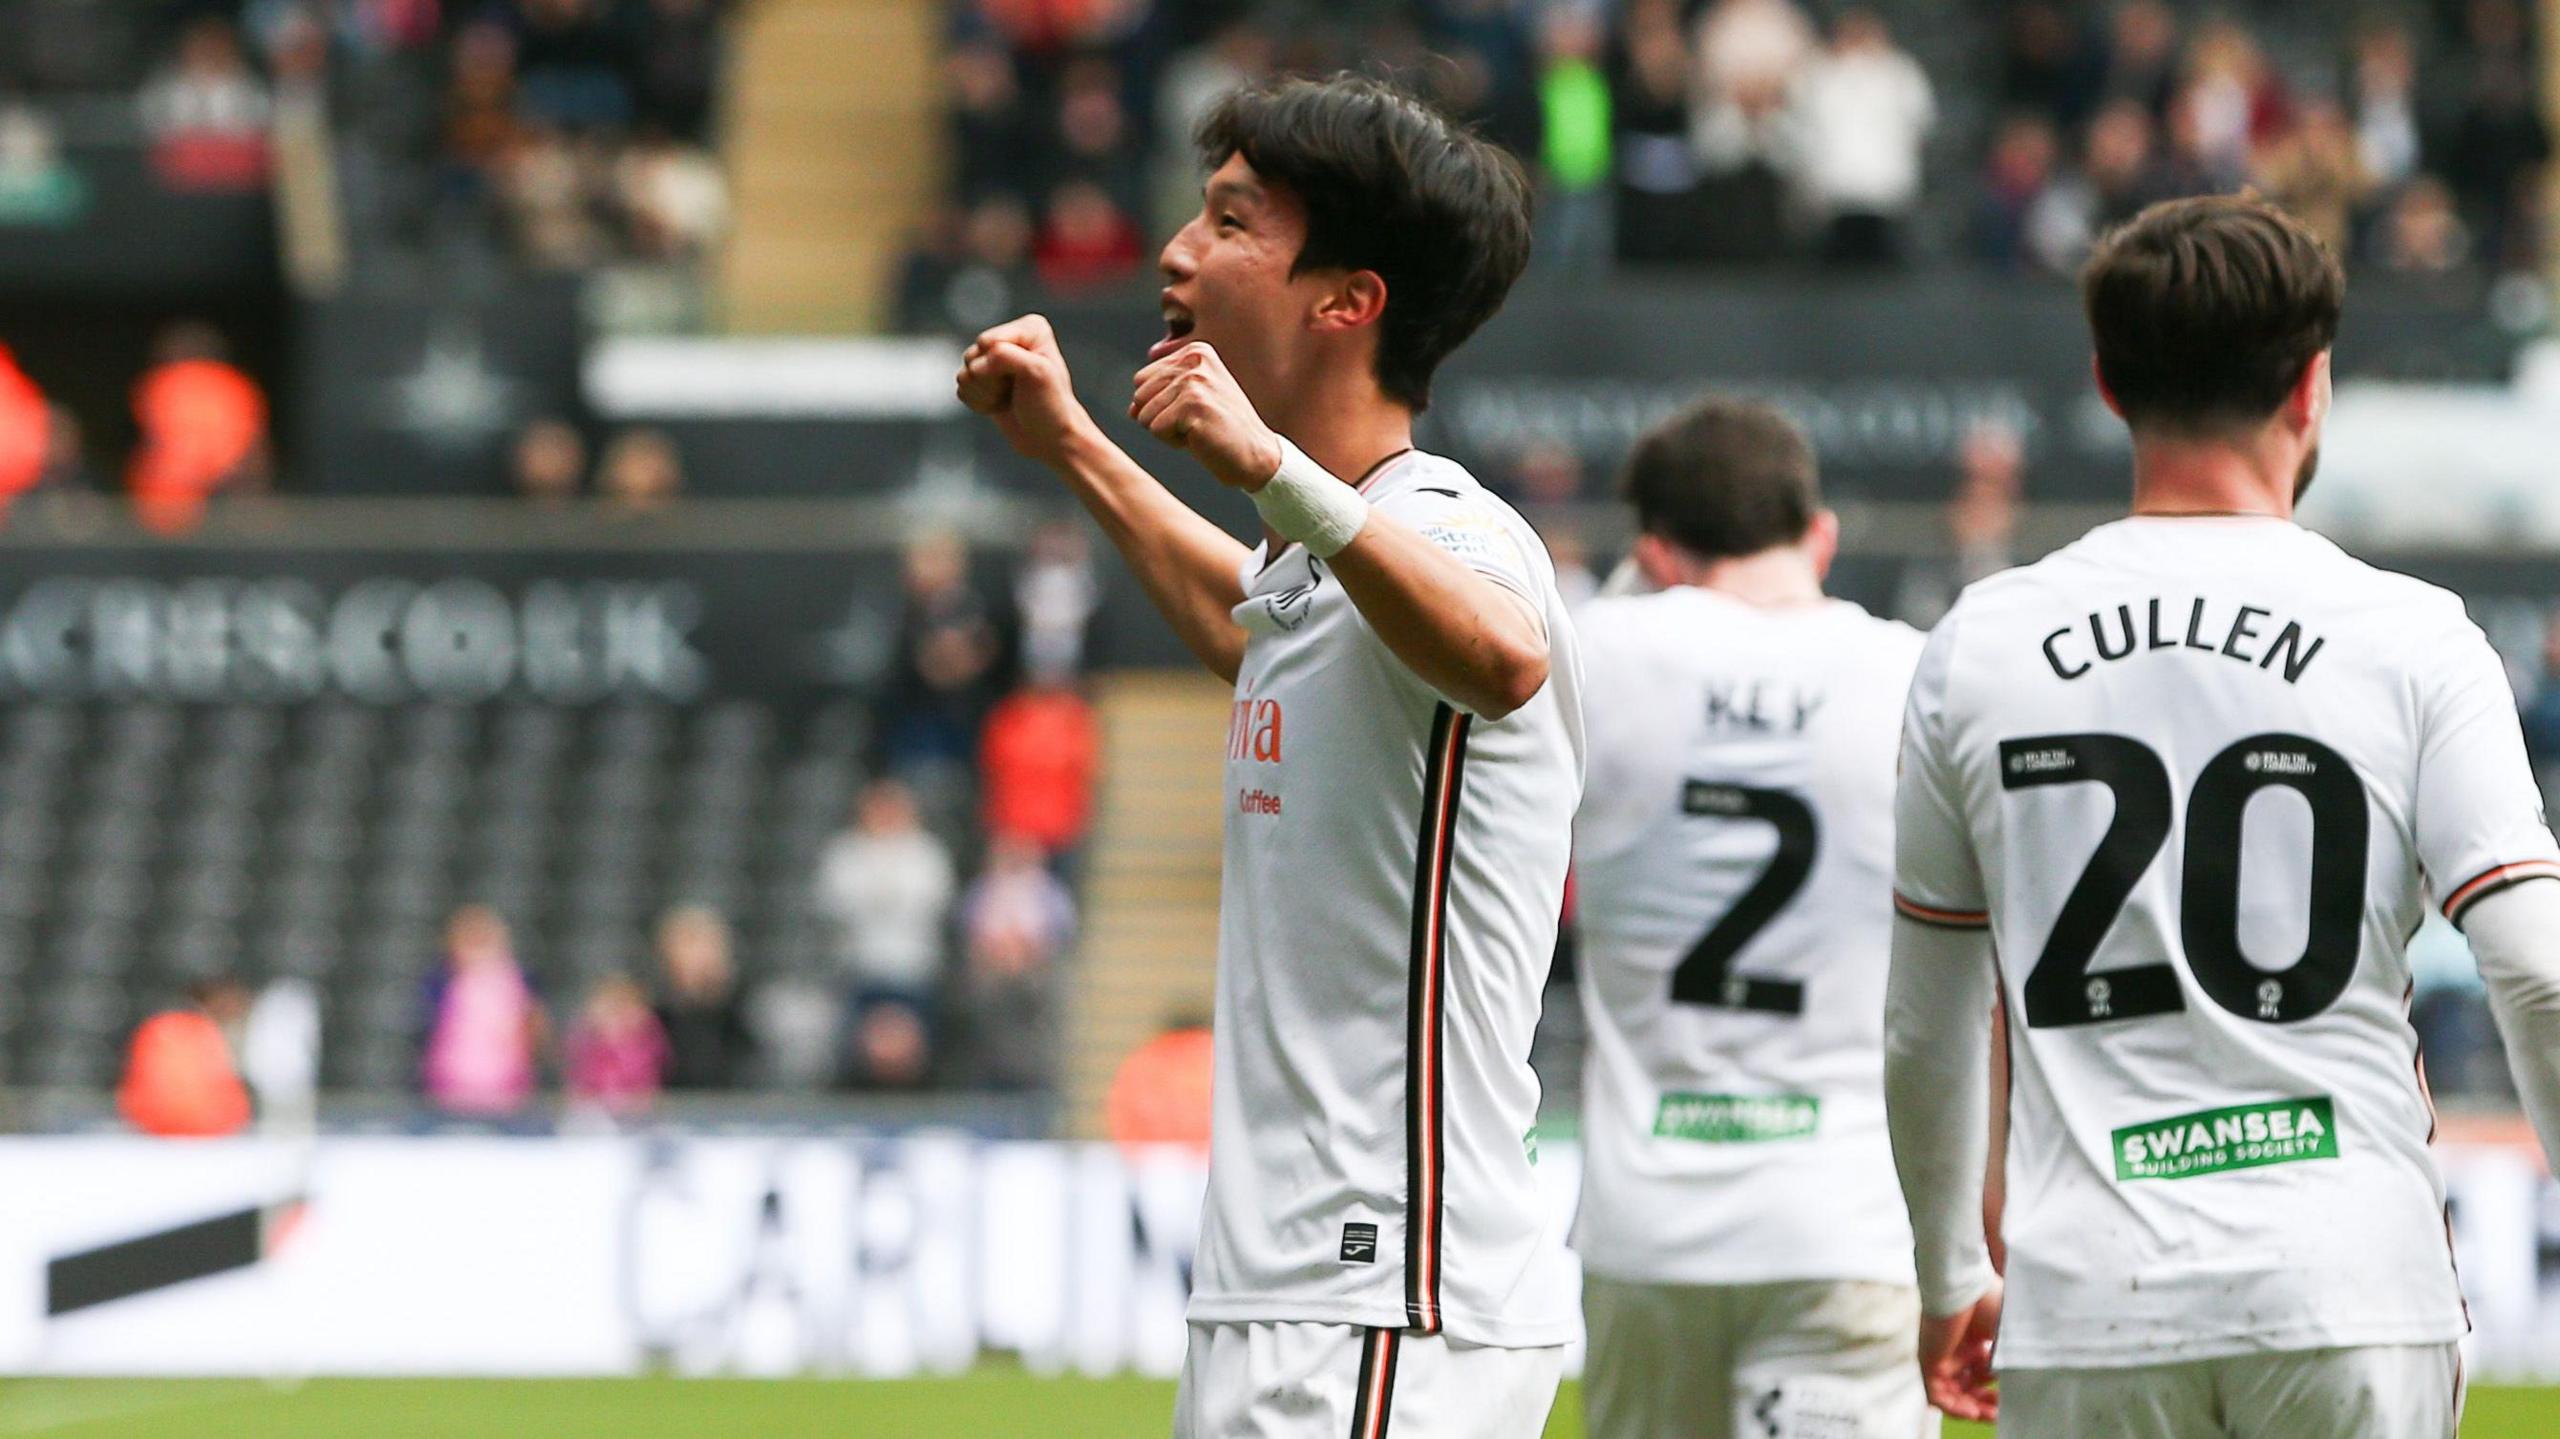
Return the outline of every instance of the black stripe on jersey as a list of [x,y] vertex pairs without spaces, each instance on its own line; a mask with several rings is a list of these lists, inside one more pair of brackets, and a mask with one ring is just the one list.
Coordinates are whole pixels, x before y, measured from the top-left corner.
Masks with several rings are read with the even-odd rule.
[[1379,1328],[1367,1329],[1361,1351],[1360,1373],[1353,1406],[1350,1439],[1387,1439],[1392,1412],[1394,1382],[1400,1345],[1398,1331]]
[[1378,1331],[1384,1354],[1380,1383],[1382,1391],[1377,1397],[1377,1424],[1371,1439],[1388,1439],[1393,1409],[1395,1388],[1401,1357],[1401,1335],[1396,1330]]
[[1445,982],[1447,892],[1463,784],[1464,756],[1471,719],[1444,702],[1435,708],[1427,751],[1417,848],[1409,955],[1407,1127],[1408,1155],[1405,1274],[1408,1326],[1420,1333],[1439,1332],[1444,1159],[1442,1022]]

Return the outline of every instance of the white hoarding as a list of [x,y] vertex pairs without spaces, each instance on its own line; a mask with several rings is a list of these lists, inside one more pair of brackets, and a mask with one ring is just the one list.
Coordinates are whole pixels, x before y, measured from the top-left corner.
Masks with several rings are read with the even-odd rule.
[[[958,1371],[1001,1351],[1040,1371],[1175,1373],[1201,1188],[1198,1161],[1179,1151],[1132,1157],[1109,1147],[944,1137],[774,1139],[639,1136],[586,1138],[345,1138],[302,1144],[261,1141],[165,1142],[112,1137],[0,1139],[0,1373],[93,1375],[811,1373],[888,1376]],[[2475,1319],[2474,1364],[2493,1375],[2560,1377],[2560,1200],[2528,1152],[2494,1147],[2444,1149],[2461,1267]],[[1569,1216],[1579,1166],[1572,1145],[1548,1143],[1540,1163],[1560,1224]]]

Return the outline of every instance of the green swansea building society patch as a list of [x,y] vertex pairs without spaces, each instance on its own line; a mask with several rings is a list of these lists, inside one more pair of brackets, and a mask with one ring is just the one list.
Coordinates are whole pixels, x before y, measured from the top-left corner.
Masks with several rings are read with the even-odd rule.
[[1653,1132],[1655,1136],[1713,1143],[1753,1142],[1797,1138],[1812,1134],[1819,1125],[1820,1098],[1795,1094],[1751,1096],[1671,1092],[1663,1094]]
[[2304,1160],[2337,1158],[2339,1152],[2332,1100],[2325,1096],[2267,1102],[2198,1112],[2117,1129],[2113,1133],[2117,1180],[2174,1179]]

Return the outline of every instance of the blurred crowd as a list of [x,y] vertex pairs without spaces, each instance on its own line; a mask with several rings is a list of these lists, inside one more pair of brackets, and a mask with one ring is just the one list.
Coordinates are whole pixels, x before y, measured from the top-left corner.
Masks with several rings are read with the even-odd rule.
[[[31,497],[77,496],[120,487],[140,521],[159,534],[192,530],[214,506],[230,497],[266,493],[274,479],[271,415],[266,395],[256,379],[232,361],[220,330],[202,322],[183,321],[164,328],[130,398],[137,439],[121,477],[99,471],[78,418],[23,370],[7,346],[0,344],[0,527],[19,503]],[[545,414],[521,426],[505,452],[503,477],[506,491],[545,511],[566,511],[591,500],[607,519],[664,514],[686,491],[685,461],[678,443],[666,430],[631,425],[607,432],[596,445],[579,423]]]
[[[603,1126],[644,1119],[669,1092],[908,1092],[942,1088],[1044,1094],[1058,1079],[1060,1027],[1080,920],[1074,891],[1098,781],[1101,736],[1083,684],[1098,593],[1085,529],[1064,522],[1037,531],[1018,560],[998,570],[945,534],[911,542],[858,788],[840,830],[797,862],[800,905],[820,934],[815,967],[748,952],[720,908],[680,895],[655,918],[649,951],[566,978],[523,962],[511,917],[484,903],[465,903],[443,921],[441,946],[412,1005],[418,1094],[436,1114],[472,1124]],[[128,1120],[151,1133],[233,1132],[273,1111],[275,1084],[254,1073],[250,995],[219,977],[133,1031],[119,1097]],[[297,1090],[308,1101],[318,1056],[305,1054]],[[315,1010],[305,1047],[320,1043]]]
[[910,543],[903,569],[903,605],[879,717],[874,781],[860,797],[852,823],[818,859],[814,900],[831,933],[853,1021],[852,1072],[879,1087],[909,1087],[942,1073],[1000,1089],[1039,1088],[1055,1074],[1060,964],[1070,951],[1078,922],[1071,884],[1087,832],[1100,756],[1099,728],[1081,683],[1099,593],[1083,528],[1062,522],[1040,530],[1003,586],[984,585],[957,539],[929,534]]
[[1399,75],[1522,156],[1539,184],[1539,265],[1576,272],[1628,264],[1704,265],[1813,260],[1854,268],[1960,256],[1999,269],[2068,272],[2100,229],[2158,198],[2255,186],[2310,218],[2343,252],[2416,274],[2532,266],[2551,139],[2536,104],[2530,12],[2521,0],[2483,0],[2376,11],[2368,19],[2258,7],[2275,25],[2153,0],[2011,0],[1945,7],[1776,0],[1422,0],[1315,6],[1231,0],[958,0],[946,65],[952,185],[900,277],[897,312],[909,329],[973,329],[1024,306],[1027,291],[1066,295],[1147,272],[1152,247],[1197,205],[1190,133],[1228,88],[1272,73],[1353,67]]
[[[267,396],[255,378],[232,362],[222,333],[207,324],[189,321],[169,325],[157,336],[149,364],[135,381],[130,401],[136,436],[121,485],[139,520],[157,533],[191,530],[221,497],[266,491],[273,477]],[[0,344],[0,523],[29,496],[78,496],[107,486],[91,466],[81,426],[70,409],[50,399]]]
[[1070,883],[1089,824],[1100,737],[1081,680],[1097,593],[1083,530],[1062,524],[1041,531],[1003,584],[989,584],[956,538],[929,534],[910,545],[894,644],[865,783],[841,832],[810,860],[808,906],[825,931],[833,979],[778,974],[742,990],[723,916],[702,905],[672,909],[660,923],[654,975],[614,974],[595,983],[558,1031],[509,951],[503,919],[480,909],[457,915],[448,935],[447,966],[427,1001],[421,1075],[427,1096],[446,1112],[501,1117],[525,1112],[547,1060],[575,1113],[616,1119],[644,1114],[662,1090],[765,1087],[899,1091],[952,1086],[1023,1092],[1046,1089],[1056,1077],[1060,999],[1079,919]]
[[2465,269],[2524,270],[2538,265],[2545,221],[2540,191],[2553,148],[2536,89],[2531,14],[2522,0],[2482,0],[2438,9],[2442,24],[2379,12],[2346,30],[2342,48],[2315,47],[2282,60],[2244,23],[2215,15],[2187,25],[2162,0],[2126,0],[2100,25],[2083,22],[2071,7],[2049,0],[2008,7],[1998,90],[2005,117],[1988,143],[1969,242],[1975,254],[2000,265],[2066,269],[2076,264],[2092,233],[2163,197],[2252,186],[2305,218],[2342,256],[2421,276]]
[[680,499],[685,489],[685,462],[676,441],[665,431],[649,426],[631,426],[613,432],[592,456],[587,435],[577,424],[555,415],[533,419],[517,432],[507,456],[507,484],[511,492],[543,511],[564,511],[592,498],[608,517],[634,518],[662,513]]
[[59,162],[68,111],[102,96],[127,94],[155,175],[173,189],[211,191],[259,189],[298,140],[328,159],[361,259],[473,248],[542,268],[695,260],[727,229],[727,184],[712,151],[723,0],[0,0],[0,219],[43,214],[74,180]]

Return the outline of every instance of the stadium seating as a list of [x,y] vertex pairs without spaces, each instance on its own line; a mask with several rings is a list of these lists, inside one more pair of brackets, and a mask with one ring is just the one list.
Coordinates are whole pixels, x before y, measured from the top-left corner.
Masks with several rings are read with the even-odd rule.
[[112,1082],[122,1036],[141,1015],[212,973],[310,978],[324,990],[324,1079],[335,1086],[394,1091],[414,1082],[424,983],[440,964],[440,928],[457,905],[487,902],[510,921],[528,974],[557,1004],[613,972],[650,973],[655,919],[676,902],[708,903],[736,925],[742,981],[823,975],[828,954],[808,909],[809,864],[849,806],[870,725],[853,703],[794,714],[736,699],[698,706],[615,704],[579,709],[510,702],[375,709],[337,702],[266,706],[18,705],[0,723],[0,841],[13,861],[0,872],[0,1071],[10,1085],[97,1087]]

